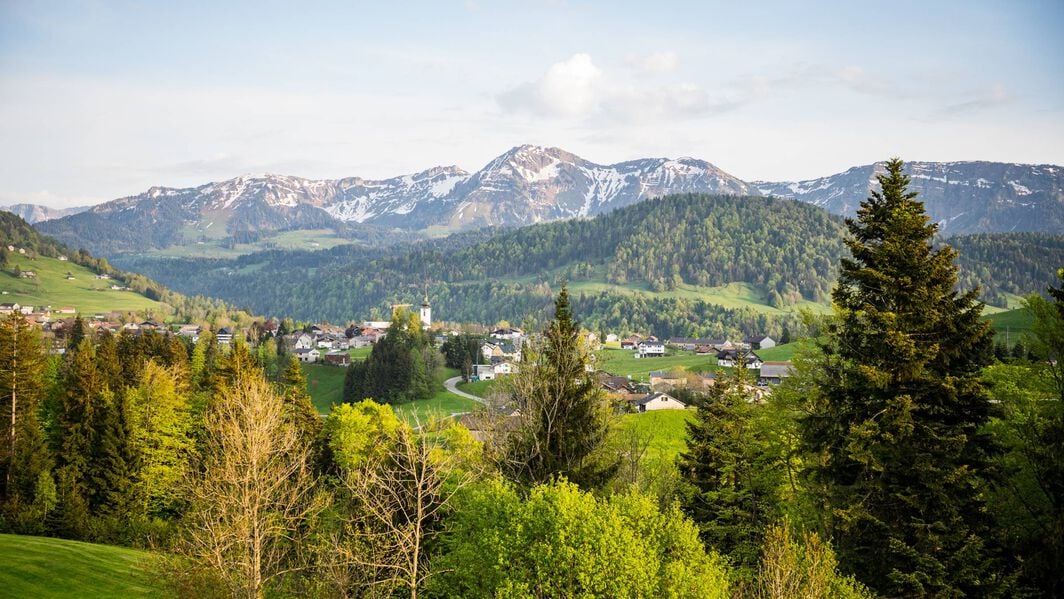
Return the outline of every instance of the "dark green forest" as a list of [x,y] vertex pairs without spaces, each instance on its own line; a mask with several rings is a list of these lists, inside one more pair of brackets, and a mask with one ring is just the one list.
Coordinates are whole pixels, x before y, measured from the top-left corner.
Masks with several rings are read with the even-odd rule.
[[[734,282],[749,283],[762,292],[768,304],[784,309],[800,301],[827,302],[844,250],[844,220],[814,206],[792,201],[754,197],[742,198],[688,194],[642,202],[595,218],[541,224],[514,230],[482,230],[419,243],[401,243],[380,249],[351,245],[316,252],[268,251],[229,260],[138,258],[126,256],[116,258],[124,267],[144,273],[187,293],[218,297],[265,314],[342,322],[387,314],[388,304],[414,301],[427,291],[437,313],[449,321],[491,323],[500,321],[543,323],[549,315],[552,298],[563,281],[601,283],[601,288],[573,291],[573,301],[588,327],[625,333],[652,331],[660,335],[722,335],[757,330],[778,334],[783,326],[799,327],[798,315],[773,315],[747,307],[725,308],[677,290],[682,284],[712,287]],[[959,288],[982,287],[983,299],[1003,305],[1006,293],[1023,295],[1051,284],[1044,265],[1064,260],[1064,238],[1035,234],[995,234],[952,237],[948,242],[959,249]]]

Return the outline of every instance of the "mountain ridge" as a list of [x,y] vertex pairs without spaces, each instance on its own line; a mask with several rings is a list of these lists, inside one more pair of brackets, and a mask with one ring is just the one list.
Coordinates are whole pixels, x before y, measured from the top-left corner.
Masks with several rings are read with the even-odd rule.
[[[38,223],[42,230],[67,242],[106,254],[135,252],[229,236],[244,236],[271,231],[330,228],[357,225],[414,231],[450,232],[489,226],[517,226],[562,219],[588,217],[651,198],[680,193],[706,193],[718,195],[769,195],[815,204],[831,212],[850,217],[876,183],[874,176],[882,170],[882,163],[852,167],[841,173],[797,182],[743,181],[706,161],[694,158],[645,158],[601,165],[556,147],[521,145],[504,152],[473,173],[454,166],[436,166],[416,173],[383,179],[360,178],[312,179],[277,174],[247,175],[188,188],[154,187],[145,192],[98,205],[84,212]],[[944,234],[1007,231],[1041,231],[1064,234],[1064,168],[1053,165],[1027,165],[974,161],[970,162],[912,162],[908,167],[916,189]]]

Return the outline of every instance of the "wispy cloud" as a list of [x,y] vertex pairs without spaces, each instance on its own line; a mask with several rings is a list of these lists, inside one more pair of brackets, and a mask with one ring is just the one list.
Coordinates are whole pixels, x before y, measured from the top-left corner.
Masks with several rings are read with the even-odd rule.
[[933,112],[933,118],[944,118],[977,112],[1005,105],[1011,102],[1013,98],[1003,85],[997,84],[989,89],[974,94],[968,99],[945,106]]

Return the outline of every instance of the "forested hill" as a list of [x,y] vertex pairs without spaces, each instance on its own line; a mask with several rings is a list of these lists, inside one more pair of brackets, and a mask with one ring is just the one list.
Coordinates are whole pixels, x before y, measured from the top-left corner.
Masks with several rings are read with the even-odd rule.
[[[480,231],[439,240],[376,250],[347,246],[319,252],[264,252],[231,260],[119,259],[125,267],[147,273],[183,291],[220,297],[268,314],[341,321],[385,314],[389,303],[416,301],[427,290],[438,318],[454,321],[515,321],[545,315],[559,282],[569,280],[586,325],[620,331],[652,331],[660,335],[726,334],[756,330],[779,331],[784,323],[796,323],[798,306],[824,309],[845,249],[843,220],[815,206],[777,199],[689,194],[642,202],[598,217],[541,224],[514,230]],[[991,249],[976,262],[963,258],[979,275],[979,282],[998,293],[1006,282],[1016,282],[1008,291],[1032,285],[1029,290],[1044,288],[1052,269],[1031,267],[1013,277],[1010,261],[994,259]],[[1044,239],[1033,235],[1008,246],[1015,249]],[[969,246],[983,248],[1000,237],[983,236]],[[1048,250],[1059,262],[1064,256],[1058,244]]]

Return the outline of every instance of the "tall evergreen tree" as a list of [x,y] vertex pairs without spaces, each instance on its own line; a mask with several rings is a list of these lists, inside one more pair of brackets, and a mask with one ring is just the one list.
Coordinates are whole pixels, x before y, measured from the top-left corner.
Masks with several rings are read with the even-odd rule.
[[778,518],[779,490],[783,485],[784,474],[777,458],[769,450],[757,417],[762,407],[749,402],[750,382],[744,368],[737,368],[732,373],[720,377],[705,395],[694,399],[697,410],[695,419],[687,424],[687,451],[680,455],[678,465],[681,473],[691,486],[683,501],[683,508],[700,526],[701,535],[705,543],[731,558],[733,563],[751,575],[759,560],[765,529]]
[[290,356],[286,367],[282,375],[282,383],[284,391],[281,397],[284,405],[284,413],[288,422],[292,424],[304,443],[311,446],[322,428],[322,420],[320,414],[313,404],[307,389],[307,379],[296,356]]
[[96,445],[95,422],[98,397],[105,389],[94,362],[95,352],[90,339],[82,339],[66,366],[57,416],[56,460],[59,503],[53,528],[66,536],[83,537],[87,531],[88,503],[91,493],[91,463]]
[[991,334],[987,323],[981,323],[977,289],[961,295],[954,291],[957,275],[952,248],[933,249],[932,241],[937,229],[911,191],[900,159],[888,161],[886,174],[878,177],[881,188],[860,205],[856,219],[848,219],[850,259],[843,259],[839,283],[832,295],[837,312],[820,347],[817,392],[802,423],[802,437],[809,451],[811,482],[820,492],[838,546],[841,564],[874,589],[891,596],[985,594],[994,577],[984,544],[987,516],[981,496],[988,457],[994,450],[991,440],[978,430],[988,420],[991,405],[978,373],[991,357]]
[[67,337],[67,346],[68,351],[75,351],[81,347],[81,341],[85,338],[86,334],[84,322],[80,314],[77,314],[74,319],[69,333]]
[[27,324],[19,314],[13,314],[0,323],[0,410],[5,426],[3,454],[0,458],[0,469],[3,479],[3,499],[19,498],[24,501],[32,501],[34,489],[41,473],[50,467],[50,458],[44,443],[38,413],[43,395],[45,357],[39,332]]
[[555,316],[540,339],[529,342],[522,350],[523,359],[520,370],[509,378],[507,388],[519,415],[519,426],[516,431],[503,431],[498,457],[501,468],[508,477],[523,484],[534,485],[562,476],[585,488],[596,488],[606,484],[616,471],[620,462],[605,458],[599,451],[609,431],[609,409],[605,397],[588,368],[591,352],[580,332],[579,324],[573,317],[567,288],[563,286],[555,302]]

